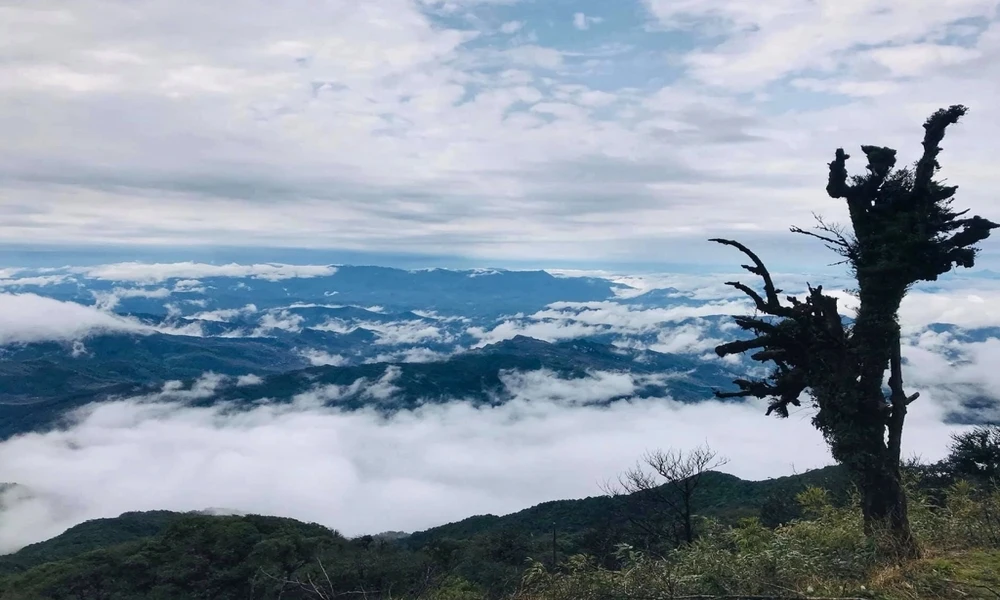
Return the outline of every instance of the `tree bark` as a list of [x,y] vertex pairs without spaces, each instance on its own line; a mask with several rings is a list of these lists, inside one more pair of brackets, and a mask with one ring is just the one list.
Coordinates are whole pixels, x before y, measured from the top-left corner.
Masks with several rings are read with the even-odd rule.
[[[906,494],[903,486],[900,466],[902,433],[908,405],[917,395],[908,398],[903,390],[901,362],[901,332],[895,316],[903,295],[900,287],[883,284],[881,288],[862,279],[868,289],[875,288],[877,297],[862,297],[863,305],[855,325],[861,370],[857,391],[862,400],[856,407],[872,429],[853,450],[851,463],[861,492],[865,532],[877,542],[881,553],[889,557],[914,558],[920,555],[919,547],[910,527]],[[885,397],[882,386],[887,365],[889,369],[889,398]]]
[[897,558],[918,558],[920,554],[919,546],[912,533],[908,517],[907,499],[903,485],[898,460],[894,462],[887,451],[869,466],[856,473],[857,480],[861,495],[865,534],[877,541],[881,553]]

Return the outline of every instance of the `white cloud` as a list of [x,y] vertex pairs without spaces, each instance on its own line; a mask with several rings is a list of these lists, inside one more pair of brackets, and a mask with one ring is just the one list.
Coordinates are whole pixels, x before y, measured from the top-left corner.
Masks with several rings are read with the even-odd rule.
[[903,67],[897,74],[908,75],[919,73],[922,65],[948,65],[968,57],[959,56],[960,50],[937,49],[916,43],[941,32],[948,24],[963,19],[992,18],[998,5],[995,0],[959,0],[943,5],[925,0],[901,2],[897,0],[879,0],[860,2],[804,2],[800,0],[779,0],[764,6],[739,0],[712,0],[702,1],[644,0],[647,6],[663,25],[673,28],[700,26],[718,27],[720,20],[729,38],[715,49],[690,54],[684,57],[695,77],[710,83],[735,87],[757,88],[789,74],[810,69],[833,73],[858,47],[906,44],[903,48],[877,49],[890,66]]
[[266,312],[260,319],[257,327],[251,335],[253,337],[265,337],[271,332],[276,329],[291,332],[300,332],[305,319],[302,315],[296,314],[286,310],[280,310]]
[[179,317],[183,314],[183,310],[175,303],[165,303],[164,306],[167,312],[167,319],[173,320]]
[[588,30],[592,24],[603,22],[603,17],[597,17],[589,16],[581,12],[576,12],[573,17],[573,24],[576,29],[581,30]]
[[451,341],[452,336],[443,331],[438,327],[419,321],[400,321],[387,323],[369,322],[361,322],[355,323],[360,327],[374,331],[378,337],[376,343],[388,345],[415,344],[425,343],[430,341],[445,342]]
[[162,282],[171,279],[191,279],[209,277],[249,277],[273,281],[297,278],[309,278],[335,275],[337,268],[332,266],[267,264],[242,265],[234,263],[219,265],[189,262],[167,264],[130,262],[89,267],[73,268],[73,272],[82,273],[91,278],[114,281],[126,281],[149,284]]
[[922,328],[931,323],[948,323],[967,328],[1000,326],[1000,287],[990,282],[981,282],[971,286],[959,285],[933,291],[914,290],[907,295],[900,307],[900,321],[906,330],[911,332]]
[[[829,2],[778,0],[765,6],[742,0],[644,0],[659,24],[684,29],[693,46],[670,47],[667,82],[647,86],[648,49],[661,56],[660,35],[636,30],[634,45],[610,44],[588,35],[573,43],[542,43],[521,31],[499,37],[529,16],[514,9],[504,25],[482,4],[386,0],[298,3],[287,9],[244,1],[197,7],[198,24],[175,2],[155,0],[138,15],[105,0],[51,1],[38,8],[8,7],[3,15],[10,62],[3,68],[0,125],[5,134],[0,202],[9,216],[0,226],[2,239],[38,243],[238,244],[261,248],[285,245],[468,256],[476,259],[633,262],[653,256],[715,264],[722,254],[703,239],[722,231],[771,242],[782,261],[809,264],[822,247],[789,240],[788,224],[807,223],[814,210],[834,220],[847,217],[843,205],[826,198],[824,167],[835,147],[890,143],[912,160],[920,123],[932,110],[957,98],[974,109],[950,140],[944,163],[967,204],[985,212],[1000,181],[986,157],[1000,133],[994,99],[1000,35],[992,19],[997,0]],[[631,5],[610,6],[598,34],[618,38],[624,31],[610,11],[633,11]],[[463,18],[436,19],[448,4]],[[225,21],[224,36],[206,24]]]
[[95,299],[95,305],[97,309],[108,311],[112,310],[118,306],[123,299],[132,298],[140,298],[161,299],[170,297],[172,291],[166,288],[149,289],[133,288],[122,288],[116,287],[109,291],[97,291],[91,292]]
[[350,362],[347,358],[338,354],[332,354],[325,351],[314,349],[309,349],[301,352],[301,355],[309,361],[311,365],[318,366],[328,365],[333,366],[342,366]]
[[[375,344],[388,345],[419,344],[429,342],[452,342],[453,336],[435,325],[420,321],[401,321],[383,322],[358,320],[350,322],[337,318],[332,318],[321,324],[310,328],[317,330],[343,334],[347,334],[360,329],[364,329],[374,332],[377,337]],[[370,307],[366,310],[373,312],[381,312],[381,307]]]
[[[507,377],[519,397],[504,406],[475,408],[463,402],[426,406],[385,419],[370,412],[345,413],[304,400],[294,405],[262,405],[245,412],[186,406],[182,403],[126,401],[106,403],[84,411],[78,424],[65,431],[26,435],[0,443],[0,480],[20,482],[33,496],[29,498],[4,497],[10,508],[0,514],[0,552],[47,538],[84,519],[112,516],[128,510],[194,510],[217,506],[320,522],[351,535],[395,529],[411,531],[483,513],[505,514],[543,501],[599,494],[599,483],[629,467],[647,449],[670,446],[684,448],[707,442],[732,461],[726,470],[746,478],[763,478],[830,464],[828,451],[803,410],[785,421],[764,417],[761,403],[727,404],[711,401],[692,405],[663,400],[621,402],[606,408],[571,400],[599,401],[601,395],[627,393],[634,385],[621,375],[605,374],[572,383],[534,374]],[[913,406],[904,443],[906,453],[918,452],[928,459],[940,458],[953,428],[940,424],[941,411],[930,393]],[[388,370],[376,395],[392,387]],[[787,456],[789,446],[797,449],[794,459]]]
[[194,290],[199,291],[206,291],[204,287],[200,281],[196,279],[184,279],[174,282],[174,291],[190,291]]
[[344,319],[332,318],[321,324],[310,328],[322,331],[326,331],[341,334],[348,334],[358,329],[358,327],[347,323]]
[[222,309],[211,311],[203,311],[187,317],[187,319],[217,322],[228,322],[234,318],[252,315],[258,311],[256,305],[252,304],[248,304],[243,307],[238,309]]
[[393,397],[400,389],[394,383],[403,372],[397,365],[389,365],[378,379],[373,381],[367,378],[360,378],[348,385],[328,384],[315,386],[307,392],[300,393],[293,397],[292,407],[315,408],[347,399],[357,399],[374,401],[380,403]]
[[0,298],[0,345],[49,341],[71,341],[97,334],[118,332],[137,333],[152,333],[156,329],[142,324],[136,320],[115,315],[94,308],[71,302],[64,302],[32,294],[11,294],[1,293]]
[[870,81],[843,81],[806,78],[795,78],[790,83],[793,87],[818,92],[833,93],[862,98],[882,96],[899,90],[900,86],[895,82],[886,80]]
[[685,305],[649,308],[625,305],[610,301],[580,303],[576,302],[557,302],[525,318],[505,320],[489,330],[479,327],[469,327],[466,332],[480,339],[477,348],[521,335],[552,341],[612,333],[626,335],[660,332],[664,336],[677,334],[669,328],[669,324],[696,317],[716,315],[746,315],[752,305],[742,300],[733,301],[721,300],[690,306]]
[[502,33],[510,35],[516,33],[524,27],[524,22],[520,21],[509,21],[501,24],[500,30]]
[[529,371],[511,371],[501,373],[500,378],[504,386],[514,399],[526,402],[540,401],[554,403],[565,406],[585,405],[603,402],[611,398],[634,396],[641,386],[637,377],[629,373],[621,372],[617,373],[600,371],[589,373],[584,377],[568,379],[561,378],[554,372],[544,369]]
[[418,348],[409,348],[389,353],[381,353],[365,360],[364,363],[392,363],[396,362],[409,363],[417,363],[436,362],[445,360],[453,354],[450,353],[437,351],[426,348]]
[[[9,278],[0,272],[0,288],[24,286],[44,286],[60,284],[66,281],[68,277],[64,275],[55,275],[33,276],[14,278]],[[18,270],[7,270],[12,273]]]
[[[185,388],[182,381],[169,381],[165,383],[160,391],[139,397],[139,401],[146,402],[179,401],[196,400],[210,398],[214,395],[218,388],[230,378],[226,376],[212,372],[206,372],[196,379],[189,388]],[[80,409],[82,414],[87,414],[91,410],[98,410],[101,404],[91,404]]]
[[[67,301],[61,301],[33,294],[14,294],[0,293],[0,345],[52,341],[69,342],[83,340],[89,336],[112,333],[150,334],[155,332],[188,336],[202,336],[203,332],[198,324],[148,326],[135,319],[103,311],[98,308]],[[78,353],[76,345],[73,352]]]
[[263,379],[259,376],[254,374],[245,374],[237,377],[236,386],[241,387],[258,385],[262,383]]
[[[605,399],[630,395],[650,380],[627,373],[594,372],[579,379],[562,379],[547,371],[504,372],[502,381],[513,399],[504,406],[475,408],[458,400],[384,418],[369,412],[343,413],[336,409],[337,401],[355,397],[383,403],[398,393],[399,367],[390,367],[377,379],[313,389],[285,405],[258,404],[246,412],[189,406],[191,401],[208,399],[226,382],[250,387],[262,381],[257,375],[228,378],[208,373],[188,389],[175,381],[147,397],[86,407],[67,431],[23,435],[0,444],[0,480],[22,483],[1,500],[11,508],[0,514],[0,551],[51,536],[81,520],[143,509],[189,510],[217,506],[319,521],[352,534],[392,529],[413,530],[487,512],[504,513],[556,498],[579,497],[600,493],[597,484],[629,466],[646,448],[689,447],[706,441],[732,459],[731,472],[751,478],[785,475],[794,468],[784,449],[796,447],[795,471],[830,463],[828,452],[809,421],[812,409],[802,408],[785,422],[765,418],[760,402],[743,405],[709,402],[683,405],[666,399],[628,400],[602,408]],[[907,391],[922,392],[908,419],[904,450],[932,460],[942,457],[953,427],[942,424],[943,416],[974,393],[1000,387],[993,367],[1000,358],[1000,339],[962,344],[961,335],[923,331],[928,322],[951,322],[966,328],[1000,325],[1000,316],[989,309],[1000,301],[1000,280],[954,277],[917,288],[903,303]],[[701,298],[700,306],[633,306],[616,302],[556,303],[530,316],[519,315],[481,335],[501,339],[520,330],[559,339],[607,329],[654,335],[653,350],[700,353],[718,341],[708,331],[708,316],[742,314],[748,309],[737,291],[718,284],[722,276],[649,275],[625,280],[646,291],[671,287],[684,299]],[[153,329],[91,307],[29,295],[0,294],[0,339],[5,343],[46,339],[81,340],[92,332]],[[783,273],[775,279],[793,293],[813,277]],[[421,331],[419,321],[390,324],[386,330],[408,335]],[[266,314],[279,324],[293,316],[281,310]],[[426,349],[413,348],[411,358],[421,358]],[[407,448],[402,457],[390,449]],[[80,342],[73,352],[88,351]]]
[[553,48],[527,44],[518,46],[502,51],[502,56],[510,62],[515,65],[541,68],[546,69],[555,69],[559,67],[563,64],[563,56],[561,52]]
[[387,400],[394,396],[401,389],[393,384],[398,379],[402,373],[401,368],[395,365],[389,365],[386,369],[382,377],[373,384],[366,387],[364,391],[364,395],[377,401],[382,401]]
[[412,310],[413,313],[420,317],[446,323],[459,322],[468,322],[472,321],[468,317],[460,316],[443,316],[434,311],[426,310]]
[[698,323],[691,323],[677,327],[666,329],[658,333],[656,343],[650,344],[647,348],[656,352],[669,353],[681,353],[698,354],[712,350],[717,346],[730,340],[726,339],[706,337],[704,329],[706,325]]
[[889,69],[893,76],[900,77],[910,77],[923,75],[927,71],[956,65],[976,59],[982,56],[982,51],[961,46],[926,43],[916,43],[903,46],[894,46],[877,48],[869,51],[868,55],[872,60]]
[[[902,353],[907,362],[904,368],[904,377],[915,386],[921,388],[937,388],[956,404],[975,395],[992,396],[993,391],[1000,382],[1000,375],[994,367],[1000,359],[1000,339],[990,338],[980,342],[962,343],[957,341],[949,334],[936,334],[932,332],[925,332],[919,336],[907,340],[902,349]],[[991,420],[1000,417],[1000,406],[992,408]],[[948,354],[955,354],[957,359],[949,359]]]

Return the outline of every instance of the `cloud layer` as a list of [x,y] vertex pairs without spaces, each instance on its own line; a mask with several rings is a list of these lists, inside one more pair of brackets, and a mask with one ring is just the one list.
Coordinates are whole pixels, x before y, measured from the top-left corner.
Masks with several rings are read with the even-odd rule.
[[[704,238],[727,233],[788,250],[790,224],[808,225],[815,210],[834,220],[846,218],[844,207],[823,194],[826,165],[836,147],[872,143],[896,146],[904,163],[916,159],[922,119],[939,106],[962,102],[973,108],[965,123],[948,135],[944,174],[961,187],[959,203],[988,213],[999,176],[988,160],[1000,134],[997,0],[774,1],[764,8],[746,0],[585,2],[572,8],[534,2],[390,0],[273,3],[245,0],[219,5],[169,0],[144,0],[135,7],[108,0],[44,0],[0,7],[0,32],[7,60],[0,70],[0,127],[3,131],[0,235],[7,241],[329,247],[458,255],[483,259],[705,262],[721,256]],[[804,244],[807,254],[780,252],[783,261],[815,260],[823,248]]]
[[308,278],[334,275],[337,270],[334,266],[308,265],[262,264],[244,265],[234,263],[219,265],[192,262],[170,263],[149,263],[130,262],[88,267],[75,268],[71,271],[84,274],[91,279],[150,284],[157,283],[172,279],[188,280],[188,289],[198,282],[189,281],[207,277],[254,278],[275,281],[298,278]]
[[105,333],[135,333],[146,334],[154,332],[156,328],[142,324],[139,321],[73,302],[65,302],[33,294],[12,294],[0,293],[0,345],[49,341],[74,341],[91,335]]
[[[189,389],[173,382],[156,395],[86,407],[65,431],[29,434],[0,443],[0,480],[22,484],[0,499],[0,552],[49,537],[82,520],[144,509],[196,510],[214,506],[314,520],[353,534],[419,529],[487,512],[506,513],[551,499],[600,494],[599,483],[633,464],[643,451],[658,447],[686,448],[706,442],[733,460],[726,469],[743,477],[762,478],[829,464],[829,452],[810,423],[812,409],[802,408],[786,421],[765,418],[760,403],[726,404],[713,401],[684,405],[667,398],[624,401],[601,407],[604,400],[631,396],[645,381],[631,374],[598,372],[572,380],[543,370],[505,373],[502,380],[513,399],[503,406],[475,408],[461,399],[387,417],[368,411],[345,413],[336,409],[336,400],[363,393],[375,406],[393,397],[400,370],[391,366],[375,376],[344,385],[319,387],[282,406],[260,402],[241,412],[225,406],[193,407],[190,401],[210,399],[223,379],[208,374]],[[489,327],[468,319],[420,311],[418,322],[375,311],[357,317],[375,333],[376,360],[434,360],[442,355],[419,344],[451,340],[474,326],[479,341],[497,341],[519,333],[557,340],[608,333],[624,344],[698,355],[732,332],[730,316],[750,309],[738,291],[721,284],[727,275],[604,275],[639,291],[594,303],[557,302],[534,314],[510,316]],[[977,276],[949,277],[914,289],[901,305],[907,390],[922,392],[910,415],[904,439],[905,451],[932,460],[942,457],[953,426],[943,422],[967,400],[996,390],[1000,343],[989,327],[1000,327],[1000,281],[981,273]],[[150,333],[158,329],[100,308],[29,294],[0,294],[0,345],[45,340],[76,341],[101,332]],[[266,334],[299,332],[308,326],[302,315],[321,306],[306,302],[264,312],[251,305],[228,312],[202,312],[189,327],[224,325],[227,319],[249,319]],[[153,269],[130,268],[133,283],[146,282],[149,288],[110,288],[122,299],[146,289],[158,303],[170,301],[156,290],[198,287],[194,280],[163,286],[158,274],[192,278],[196,273],[158,266]],[[313,364],[336,364],[347,359],[338,353],[302,347],[299,351]],[[809,277],[781,272],[774,279],[791,294],[801,293]],[[849,315],[853,300],[841,279],[823,280]],[[262,379],[247,374],[230,381],[251,391]],[[274,272],[238,270],[245,277]],[[358,323],[343,321],[338,326],[347,332]],[[309,273],[292,266],[281,273]],[[995,407],[982,412],[995,420]]]
[[[725,404],[713,401],[688,406],[666,399],[616,403],[606,409],[588,402],[628,392],[634,384],[613,374],[574,381],[537,373],[512,376],[506,381],[517,397],[504,406],[475,408],[461,401],[402,413],[386,419],[369,412],[344,413],[316,406],[317,395],[288,406],[261,405],[246,412],[229,412],[225,407],[192,408],[165,393],[159,402],[132,400],[102,404],[81,413],[77,424],[66,431],[22,436],[0,444],[0,480],[21,482],[30,498],[4,497],[9,508],[0,514],[0,552],[48,537],[84,519],[115,515],[127,510],[229,508],[242,511],[284,515],[323,523],[351,535],[389,530],[415,530],[482,513],[504,514],[547,500],[600,494],[599,484],[627,468],[647,449],[665,447],[687,448],[706,442],[731,459],[727,471],[748,478],[763,478],[830,464],[829,453],[803,410],[785,422],[764,417],[761,404]],[[906,452],[939,459],[952,428],[941,424],[941,409],[931,396],[914,405],[905,439]],[[192,398],[211,394],[212,380],[190,392],[172,391]],[[382,381],[372,389],[391,393],[391,382]]]

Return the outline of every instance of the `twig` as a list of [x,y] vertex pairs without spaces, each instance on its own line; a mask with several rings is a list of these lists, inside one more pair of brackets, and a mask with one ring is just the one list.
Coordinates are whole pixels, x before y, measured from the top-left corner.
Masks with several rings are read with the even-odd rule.
[[786,587],[771,583],[766,583],[769,587],[773,587],[773,588],[796,594],[797,597],[802,598],[806,598],[805,594],[797,590],[788,588]]
[[852,597],[826,597],[804,596],[785,596],[763,595],[689,595],[687,596],[675,596],[665,597],[661,600],[869,600],[867,599]]
[[[322,599],[338,598],[343,596],[360,595],[367,597],[369,593],[383,593],[379,590],[369,591],[364,589],[353,591],[335,592],[331,583],[331,588],[328,594],[321,589],[312,578],[308,575],[306,583],[299,579],[291,579],[281,578],[271,574],[266,571],[261,567],[258,572],[268,578],[278,583],[285,585],[293,585],[308,593],[312,593]],[[325,570],[321,563],[321,567],[326,575]],[[330,581],[327,575],[327,581]]]
[[984,589],[988,591],[1000,599],[1000,593],[986,585],[972,583],[948,579],[943,579],[945,582],[977,588]]
[[672,595],[640,596],[631,595],[625,596],[605,596],[605,598],[617,598],[621,600],[871,600],[858,597],[832,597],[800,596],[752,595],[740,595],[690,595],[676,596]]
[[328,585],[331,594],[334,594],[334,587],[326,569],[321,560],[318,556],[317,558],[317,562],[320,567]]

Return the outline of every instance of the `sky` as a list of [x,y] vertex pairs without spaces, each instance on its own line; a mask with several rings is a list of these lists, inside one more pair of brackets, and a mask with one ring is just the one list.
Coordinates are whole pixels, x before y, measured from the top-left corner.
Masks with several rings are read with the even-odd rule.
[[[944,141],[942,176],[960,187],[957,203],[989,218],[1000,175],[991,160],[1000,134],[1000,0],[615,0],[320,0],[197,2],[186,0],[35,0],[0,2],[0,212],[0,256],[7,265],[96,252],[119,257],[137,253],[184,260],[224,253],[314,251],[334,262],[461,265],[598,267],[602,265],[722,264],[740,259],[704,240],[712,236],[736,237],[772,253],[787,269],[832,262],[822,245],[788,232],[789,225],[810,226],[814,211],[835,222],[847,219],[843,205],[825,195],[826,166],[838,146],[857,156],[862,143],[897,147],[904,165],[917,157],[924,119],[937,108],[961,102],[971,111]],[[986,243],[981,264],[1000,264],[1000,253]],[[855,157],[848,165],[855,174],[864,168]]]
[[[994,190],[1000,188],[995,159],[1000,125],[1000,0],[316,0],[197,2],[189,0],[0,0],[0,266],[104,265],[129,261],[176,263],[380,264],[390,266],[613,268],[619,273],[733,270],[744,257],[705,240],[717,236],[738,238],[758,251],[771,268],[804,274],[836,260],[819,242],[787,232],[790,225],[809,227],[815,213],[844,223],[846,207],[824,194],[828,164],[839,146],[854,155],[847,167],[860,174],[860,144],[894,146],[903,165],[918,158],[924,118],[940,107],[961,103],[971,110],[944,139],[941,176],[960,186],[955,206],[997,221]],[[505,513],[547,500],[599,494],[601,484],[655,446],[683,448],[706,442],[732,459],[726,470],[748,478],[770,477],[831,463],[828,451],[804,412],[784,422],[763,418],[761,405],[677,404],[670,400],[565,407],[563,400],[619,392],[635,382],[598,373],[575,383],[544,374],[510,381],[520,400],[479,410],[459,401],[386,420],[364,412],[347,415],[303,401],[287,411],[265,406],[237,415],[185,405],[185,399],[212,392],[213,378],[150,403],[131,398],[90,408],[68,430],[23,436],[0,444],[0,481],[20,481],[32,492],[8,491],[1,496],[0,552],[49,537],[85,519],[140,509],[234,508],[320,521],[350,534],[423,528],[477,513]],[[914,388],[923,392],[908,421],[905,451],[940,459],[954,426],[943,423],[946,408],[961,395],[927,389],[939,384],[996,389],[997,340],[968,343],[920,329],[934,319],[967,327],[1000,326],[1000,287],[985,278],[954,293],[917,289],[902,307]],[[0,299],[0,340],[77,339],[92,330],[138,331],[142,325],[98,309],[5,294]],[[547,339],[567,339],[603,322],[642,328],[662,317],[605,305],[551,309],[482,331],[484,343],[526,332]],[[696,329],[672,332],[671,343],[697,347],[715,342]],[[987,239],[978,266],[1000,271],[1000,248]],[[968,360],[956,365],[945,354],[960,349]],[[704,300],[722,297],[700,284]]]

